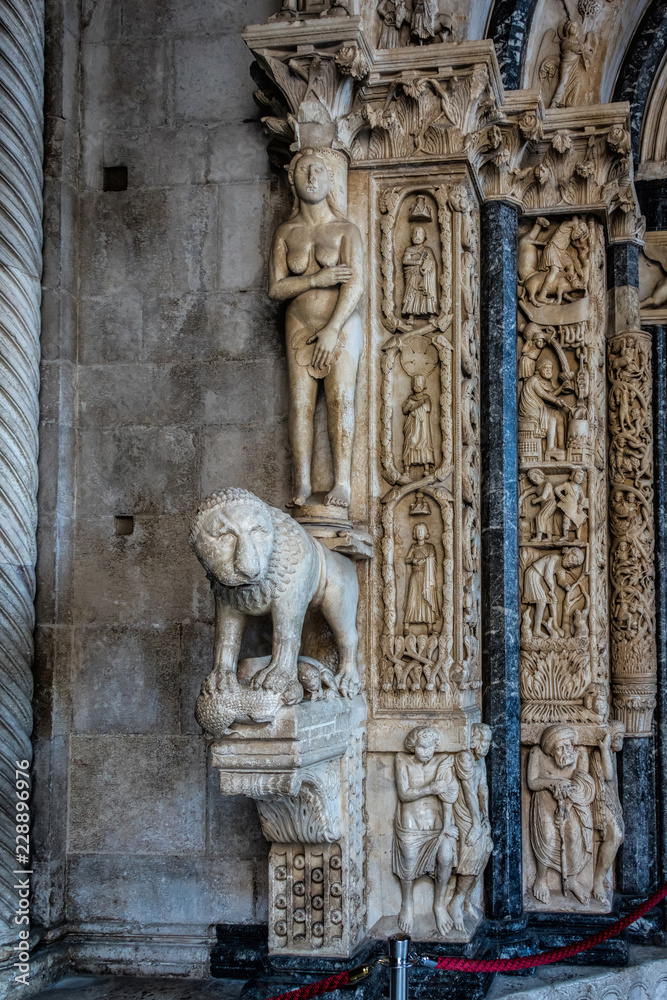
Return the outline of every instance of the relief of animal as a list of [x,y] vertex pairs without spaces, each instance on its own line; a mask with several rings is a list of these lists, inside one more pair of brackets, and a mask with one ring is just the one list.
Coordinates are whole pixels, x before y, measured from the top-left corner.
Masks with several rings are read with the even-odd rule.
[[270,692],[283,697],[283,703],[296,703],[304,695],[298,677],[298,662],[304,618],[308,607],[319,609],[332,630],[340,658],[335,680],[341,696],[353,697],[361,690],[356,664],[358,640],[356,624],[358,585],[354,564],[345,556],[328,550],[290,516],[270,506],[248,491],[231,488],[216,493],[202,502],[192,524],[189,540],[213,587],[215,598],[214,668],[202,687],[202,697],[231,690],[230,679],[235,691],[238,659],[247,616],[271,615],[273,627],[272,655],[269,662],[255,673],[245,691]]

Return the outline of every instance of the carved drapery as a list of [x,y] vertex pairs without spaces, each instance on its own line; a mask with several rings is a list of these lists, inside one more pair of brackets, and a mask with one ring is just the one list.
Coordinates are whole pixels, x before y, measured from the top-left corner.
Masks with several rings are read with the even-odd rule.
[[0,291],[2,302],[0,325],[0,472],[2,491],[0,498],[0,767],[3,806],[0,827],[2,917],[0,921],[0,948],[16,939],[18,927],[12,920],[17,907],[13,858],[15,854],[15,762],[31,759],[32,710],[31,706],[37,511],[36,504],[37,483],[40,298],[42,228],[43,4],[37,0],[23,0],[19,3],[0,3],[0,86],[4,97],[0,126]]

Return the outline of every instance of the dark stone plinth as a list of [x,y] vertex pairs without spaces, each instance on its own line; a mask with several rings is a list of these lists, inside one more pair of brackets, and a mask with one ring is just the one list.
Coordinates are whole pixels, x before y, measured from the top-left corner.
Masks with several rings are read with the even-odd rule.
[[469,974],[453,972],[442,970],[431,970],[424,968],[414,968],[410,970],[408,989],[409,1000],[483,1000],[494,978],[493,974]]
[[622,751],[618,756],[619,793],[623,808],[625,836],[616,860],[616,888],[621,893],[635,895],[645,898],[655,889],[656,861],[655,758],[654,741],[652,737],[626,738]]
[[210,974],[215,978],[241,978],[268,968],[268,925],[237,925],[221,924],[216,927],[217,941],[211,954]]
[[490,202],[482,205],[481,264],[481,461],[483,718],[493,728],[493,739],[487,762],[494,850],[486,871],[487,914],[494,919],[513,918],[522,913],[519,651],[518,516],[517,483],[517,328],[517,288],[518,216],[516,206],[501,202]]

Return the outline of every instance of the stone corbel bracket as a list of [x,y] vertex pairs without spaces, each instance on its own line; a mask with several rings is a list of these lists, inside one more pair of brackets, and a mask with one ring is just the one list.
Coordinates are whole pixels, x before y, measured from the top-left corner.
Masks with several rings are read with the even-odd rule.
[[363,773],[362,752],[365,712],[363,700],[359,697],[351,701],[342,699],[305,702],[282,711],[274,722],[265,726],[238,726],[234,735],[211,744],[212,764],[220,771],[220,788],[224,795],[246,795],[256,801],[264,835],[272,844],[269,859],[269,943],[272,953],[305,954],[315,951],[332,956],[349,956],[363,934],[364,924],[363,887]]

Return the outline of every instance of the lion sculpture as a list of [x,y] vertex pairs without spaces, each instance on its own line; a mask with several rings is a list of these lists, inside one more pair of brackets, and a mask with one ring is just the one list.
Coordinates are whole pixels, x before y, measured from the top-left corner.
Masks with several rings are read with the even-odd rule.
[[[356,627],[358,584],[354,565],[347,557],[328,550],[294,519],[245,490],[231,488],[213,494],[201,504],[191,527],[190,542],[211,583],[215,594],[214,667],[202,686],[195,714],[204,731],[217,738],[229,732],[233,721],[269,722],[282,705],[299,703],[304,696],[305,664],[299,656],[304,618],[309,607],[319,609],[330,627],[338,648],[339,660],[336,682],[340,695],[352,698],[361,690],[356,665],[358,638]],[[271,613],[273,628],[272,656],[250,674],[243,671],[238,675],[238,659],[247,616],[259,616]]]

